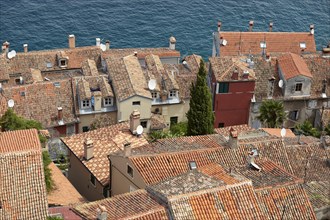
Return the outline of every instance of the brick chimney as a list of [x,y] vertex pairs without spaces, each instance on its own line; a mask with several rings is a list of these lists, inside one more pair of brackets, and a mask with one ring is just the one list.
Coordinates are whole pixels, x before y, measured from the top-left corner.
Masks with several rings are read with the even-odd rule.
[[253,30],[254,21],[252,19],[249,23],[249,31],[252,32]]
[[7,41],[5,41],[2,46],[2,49],[3,53],[8,54],[9,50],[10,43]]
[[232,74],[231,79],[234,80],[238,80],[238,77],[239,73],[236,67]]
[[110,41],[108,39],[106,42],[106,50],[107,52],[110,48]]
[[24,53],[27,53],[28,51],[28,44],[23,44]]
[[70,48],[75,48],[75,35],[72,34],[68,36],[69,49]]
[[175,50],[175,48],[176,40],[174,36],[171,36],[169,39],[169,49],[174,50]]
[[130,118],[130,132],[131,130],[132,134],[136,134],[136,130],[138,126],[139,124],[140,126],[140,112],[137,110],[135,110],[131,113]]
[[270,22],[269,25],[269,32],[272,32],[273,26],[273,22]]
[[85,138],[84,145],[84,157],[87,161],[88,160],[90,159],[93,158],[93,141],[91,139],[87,138],[86,140]]
[[310,34],[313,35],[314,35],[314,24],[311,24],[310,27]]
[[63,114],[62,107],[58,107],[57,110],[58,108],[58,118],[59,122],[61,120],[63,120]]
[[125,157],[129,157],[131,154],[131,149],[132,151],[131,144],[132,143],[125,143],[124,146],[124,155]]
[[99,208],[97,210],[98,215],[97,216],[97,220],[107,220],[107,210],[105,206],[99,205]]
[[242,78],[244,79],[248,79],[249,75],[249,71],[245,70],[243,73]]
[[218,32],[220,32],[222,23],[219,19],[218,23],[217,27],[218,25]]
[[229,131],[229,141],[228,139],[229,147],[232,149],[237,149],[238,147],[238,132],[234,129],[231,127]]

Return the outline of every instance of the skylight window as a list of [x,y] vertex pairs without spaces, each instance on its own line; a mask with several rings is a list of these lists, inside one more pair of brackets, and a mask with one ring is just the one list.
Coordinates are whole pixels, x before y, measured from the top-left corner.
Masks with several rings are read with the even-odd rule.
[[60,88],[60,82],[55,82],[53,83],[55,87]]
[[303,49],[307,48],[306,47],[306,43],[305,42],[301,42],[300,44],[300,48]]
[[260,47],[262,48],[266,48],[266,42],[260,42]]
[[192,170],[197,169],[197,165],[195,161],[190,161],[189,164],[190,170]]
[[47,68],[52,68],[53,66],[51,62],[47,62],[46,65]]

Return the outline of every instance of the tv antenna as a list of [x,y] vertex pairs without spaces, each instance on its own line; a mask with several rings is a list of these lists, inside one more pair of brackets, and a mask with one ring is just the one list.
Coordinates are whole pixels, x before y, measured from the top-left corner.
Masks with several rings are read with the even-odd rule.
[[148,86],[149,90],[154,90],[156,87],[156,80],[154,79],[150,79],[148,83]]
[[15,103],[13,99],[9,99],[11,100],[8,100],[8,106],[9,108],[13,108]]

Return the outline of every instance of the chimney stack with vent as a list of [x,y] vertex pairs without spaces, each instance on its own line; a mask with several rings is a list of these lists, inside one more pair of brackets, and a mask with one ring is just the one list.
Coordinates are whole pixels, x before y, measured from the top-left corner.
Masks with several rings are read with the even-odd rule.
[[234,71],[233,71],[231,79],[234,80],[238,80],[238,77],[239,73],[237,68],[236,67]]
[[175,50],[175,48],[176,40],[174,36],[171,36],[169,39],[169,49],[174,50]]
[[220,32],[222,23],[220,22],[222,21],[218,21],[218,32]]
[[75,35],[72,34],[68,36],[69,46],[69,48],[75,48]]
[[90,159],[93,158],[93,141],[91,139],[87,138],[86,140],[85,138],[84,145],[84,157],[87,161],[88,160]]
[[63,119],[63,114],[62,107],[58,107],[57,110],[58,108],[58,121],[64,120]]
[[234,129],[231,126],[229,133],[229,139],[228,144],[229,142],[229,147],[232,149],[237,149],[238,147],[238,132]]
[[97,216],[97,220],[107,220],[107,210],[105,206],[99,205],[99,208],[97,210],[98,215]]
[[107,52],[110,48],[110,41],[108,39],[106,42],[106,50]]
[[131,143],[125,143],[124,146],[124,155],[125,157],[129,157],[131,154]]
[[242,78],[244,79],[248,79],[249,75],[249,71],[245,70],[243,73]]
[[134,51],[134,56],[137,57],[137,53],[138,55],[137,51]]
[[2,49],[3,53],[8,54],[9,50],[9,45],[11,44],[7,41],[5,41],[2,46]]
[[270,22],[269,25],[269,32],[272,32],[273,26],[273,22]]
[[310,34],[313,35],[314,35],[314,24],[311,24],[310,27]]
[[249,31],[252,32],[253,28],[254,22],[252,19],[249,23]]
[[28,44],[23,44],[24,53],[27,53],[28,51]]
[[130,132],[131,130],[132,134],[136,134],[136,130],[138,126],[139,124],[140,126],[140,112],[137,110],[135,110],[131,113],[130,118]]
[[102,93],[99,91],[95,91],[94,93],[93,91],[94,103],[94,111],[101,111],[102,105]]

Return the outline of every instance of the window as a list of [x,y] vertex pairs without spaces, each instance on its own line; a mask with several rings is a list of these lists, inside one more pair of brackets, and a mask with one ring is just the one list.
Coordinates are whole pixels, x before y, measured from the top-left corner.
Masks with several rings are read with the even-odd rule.
[[133,176],[133,168],[131,166],[127,165],[127,172],[132,178]]
[[178,123],[178,117],[170,117],[170,124],[171,126]]
[[67,64],[65,59],[61,59],[60,62],[60,67],[66,67]]
[[300,47],[301,49],[305,49],[306,47],[306,43],[304,42],[300,42]]
[[260,42],[260,47],[262,48],[266,48],[266,42]]
[[106,198],[110,197],[109,196],[109,186],[105,186],[104,188],[103,186],[103,196]]
[[60,88],[60,82],[54,82],[53,85],[58,88]]
[[197,169],[197,165],[195,161],[190,161],[189,164],[190,170],[192,170]]
[[302,83],[297,83],[295,86],[295,91],[301,91],[302,89]]
[[177,95],[177,94],[176,90],[170,90],[169,95],[170,98],[176,97]]
[[91,173],[90,175],[90,182],[95,186],[96,179],[95,178]]
[[87,126],[83,126],[82,128],[83,132],[88,132],[89,131],[89,127]]
[[52,68],[52,63],[51,62],[47,62],[46,65],[47,68]]
[[147,128],[147,121],[141,121],[140,124],[143,128]]
[[224,123],[220,122],[218,125],[218,128],[220,128],[224,127]]
[[135,101],[131,103],[133,104],[131,105],[140,105],[140,101]]
[[22,84],[19,82],[21,81],[20,78],[16,78],[15,81],[16,85]]
[[151,92],[152,97],[153,99],[157,99],[158,97],[158,93],[156,92]]
[[219,89],[218,93],[228,93],[229,91],[229,83],[219,83]]
[[293,110],[295,111],[290,111],[289,114],[289,119],[296,121],[298,120],[299,116],[299,111],[297,110]]
[[82,100],[81,103],[81,108],[84,108],[82,109],[86,108],[90,108],[91,106],[90,100]]
[[103,102],[104,106],[112,106],[113,105],[113,101],[112,103],[113,99],[111,97],[107,97],[103,99]]

